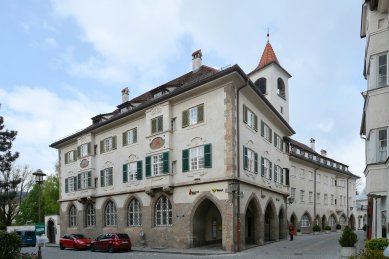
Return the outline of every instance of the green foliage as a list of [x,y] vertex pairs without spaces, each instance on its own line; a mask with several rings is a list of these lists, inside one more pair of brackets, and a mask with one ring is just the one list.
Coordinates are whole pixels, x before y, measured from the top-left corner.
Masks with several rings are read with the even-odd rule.
[[328,231],[332,230],[331,229],[331,227],[327,225],[326,227],[325,225],[325,230]]
[[352,230],[350,227],[346,226],[344,229],[342,234],[339,239],[339,244],[343,247],[353,247],[357,241],[357,236]]
[[341,229],[341,225],[339,224],[337,224],[336,227],[337,230],[340,230]]
[[383,259],[388,258],[383,255],[384,250],[370,250],[366,248],[362,250],[358,257],[353,257],[350,259]]
[[389,242],[384,238],[380,238],[376,239],[373,239],[365,241],[365,248],[369,249],[370,250],[384,250],[389,244]]
[[[48,176],[44,182],[41,187],[41,220],[43,219],[44,215],[59,214],[59,202],[58,204],[59,196],[59,178],[56,176]],[[38,206],[39,186],[35,184],[33,188],[29,193],[25,200],[21,203],[20,208],[20,212],[16,219],[16,224],[27,224],[33,222],[38,222]]]
[[313,231],[316,232],[317,232],[321,231],[321,227],[318,225],[314,225],[313,227]]
[[15,233],[8,233],[4,231],[0,231],[0,245],[1,243],[0,250],[0,258],[14,259],[18,258],[18,255],[20,251],[21,241],[20,237]]
[[32,254],[28,253],[20,253],[18,258],[21,259],[37,259],[38,257],[36,253],[30,253]]

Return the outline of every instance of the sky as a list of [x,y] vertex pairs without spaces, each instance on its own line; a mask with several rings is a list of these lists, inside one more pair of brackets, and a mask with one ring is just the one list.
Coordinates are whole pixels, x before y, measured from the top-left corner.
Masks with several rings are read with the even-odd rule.
[[292,138],[309,145],[309,138],[316,138],[316,150],[326,149],[329,157],[348,165],[352,173],[362,176],[365,162],[364,143],[359,134],[363,105],[362,91],[366,89],[366,80],[362,77],[365,40],[359,36],[362,1],[349,0],[341,1],[282,0],[274,1],[198,0],[194,1],[172,0],[144,0],[140,1],[120,0],[6,0],[0,2],[0,115],[4,116],[6,129],[19,131],[12,150],[20,152],[16,165],[27,165],[34,170],[40,168],[47,174],[54,174],[58,151],[49,147],[51,143],[90,125],[92,116],[113,111],[121,101],[121,90],[128,86],[131,98],[173,79],[191,70],[191,53],[201,48],[203,55],[203,64],[218,68],[237,64],[247,73],[251,72],[258,64],[267,40],[266,34],[269,29],[271,43],[280,63],[292,76],[289,83],[290,124],[297,133]]

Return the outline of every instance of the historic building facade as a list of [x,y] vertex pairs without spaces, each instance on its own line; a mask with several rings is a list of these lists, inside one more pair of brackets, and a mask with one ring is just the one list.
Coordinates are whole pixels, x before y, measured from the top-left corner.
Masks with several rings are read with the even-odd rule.
[[[289,103],[288,80],[291,76],[279,63],[271,46],[268,42],[258,65],[248,76],[237,64],[221,71],[201,64],[202,60],[201,50],[192,53],[193,71],[131,99],[128,88],[122,90],[122,101],[113,112],[92,117],[92,125],[78,132],[53,143],[51,147],[58,149],[60,164],[60,213],[62,233],[83,233],[92,236],[111,231],[128,233],[134,244],[138,244],[144,239],[146,245],[154,247],[179,247],[186,248],[218,243],[226,250],[239,251],[249,245],[287,238],[288,204],[291,162],[299,166],[301,162],[297,159],[293,162],[293,142],[289,137],[295,133],[289,123]],[[330,169],[340,175],[351,175],[342,163],[342,170]],[[329,169],[323,166],[323,174]]]
[[389,189],[388,179],[389,175],[388,142],[389,110],[389,83],[388,79],[389,69],[389,58],[388,54],[389,48],[389,0],[370,0],[363,3],[362,7],[361,30],[360,34],[361,38],[366,38],[364,69],[363,74],[367,82],[367,89],[363,92],[364,104],[360,133],[366,144],[366,167],[364,173],[366,177],[366,191],[368,198],[368,230],[367,232],[368,238],[379,238],[387,234],[382,232],[387,230],[386,221],[387,213],[389,206],[389,200],[387,196]]

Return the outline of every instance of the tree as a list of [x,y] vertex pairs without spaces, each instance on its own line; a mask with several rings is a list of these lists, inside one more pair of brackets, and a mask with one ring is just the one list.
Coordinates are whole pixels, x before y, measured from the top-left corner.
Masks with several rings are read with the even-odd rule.
[[17,177],[12,174],[11,170],[13,162],[18,158],[19,152],[11,153],[12,143],[16,139],[17,132],[12,130],[10,131],[4,129],[4,118],[0,115],[0,228],[4,229],[5,227],[10,225],[15,217],[14,211],[17,210],[18,205],[14,203],[17,196],[17,186],[21,183],[22,179]]
[[[45,215],[55,214],[59,214],[59,205],[58,201],[59,197],[59,176],[48,176],[48,178],[43,182],[41,192],[41,219]],[[29,224],[33,222],[38,222],[38,201],[39,189],[38,185],[34,185],[31,191],[29,192],[27,197],[23,201],[20,206],[20,212],[16,219],[16,224]]]

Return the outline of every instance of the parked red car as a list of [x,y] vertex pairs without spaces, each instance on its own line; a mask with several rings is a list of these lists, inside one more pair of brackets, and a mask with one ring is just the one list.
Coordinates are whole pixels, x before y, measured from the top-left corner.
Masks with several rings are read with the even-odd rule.
[[108,234],[103,234],[97,237],[95,241],[92,241],[90,248],[92,252],[96,251],[97,250],[103,250],[108,251],[112,253],[119,250],[130,251],[132,246],[131,243],[130,239],[128,235],[124,233],[106,233]]
[[90,247],[91,241],[93,241],[89,238],[86,238],[84,235],[80,234],[66,234],[60,239],[60,243],[59,243],[61,251],[62,250],[66,248],[72,248],[76,250],[85,249],[91,248]]

